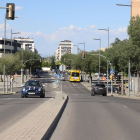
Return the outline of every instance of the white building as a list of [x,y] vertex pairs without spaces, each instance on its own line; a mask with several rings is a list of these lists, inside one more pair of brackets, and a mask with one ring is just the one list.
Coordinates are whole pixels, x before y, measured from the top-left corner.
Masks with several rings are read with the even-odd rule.
[[[22,43],[17,41],[18,40],[12,40],[12,45],[11,43],[11,39],[5,39],[5,55],[11,54],[12,53],[16,53],[16,52],[21,50],[22,48]],[[4,53],[4,38],[0,38],[0,56],[1,58]]]
[[18,41],[22,43],[22,48],[25,50],[31,51],[37,53],[39,52],[35,49],[35,46],[33,38],[32,39],[28,37],[29,38],[24,38],[20,37],[16,38],[14,37],[13,39]]
[[60,60],[61,60],[62,55],[67,54],[65,53],[70,53],[68,54],[73,53],[73,43],[72,42],[68,40],[63,40],[65,41],[61,41],[59,44],[58,51],[58,53],[56,49],[56,52],[55,50],[56,54],[59,54],[55,56],[57,56],[57,60],[55,61]]

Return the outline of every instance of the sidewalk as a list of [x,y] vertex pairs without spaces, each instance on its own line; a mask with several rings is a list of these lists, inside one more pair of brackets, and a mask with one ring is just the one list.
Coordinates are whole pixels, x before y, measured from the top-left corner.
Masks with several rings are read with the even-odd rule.
[[[13,92],[15,91],[11,92],[10,89],[10,77],[8,77],[8,93],[5,93],[3,94],[3,86],[4,82],[0,82],[0,95],[15,94],[17,92]],[[22,87],[21,82],[21,76],[18,76],[14,78],[13,87],[13,91],[15,89],[14,88],[21,87]],[[29,76],[26,81],[26,76],[24,76],[24,83],[31,78],[30,74]],[[6,92],[7,85],[7,81],[5,81],[5,90]],[[7,80],[7,78],[4,79]]]
[[[128,94],[128,89],[126,89],[125,93],[127,94],[125,95],[121,95],[117,93],[114,93],[113,91],[113,96],[115,97],[128,98],[132,99],[136,99],[140,100],[140,97],[137,97],[136,92],[135,90],[135,94],[134,96],[134,91],[130,91],[130,97]],[[82,85],[90,91],[91,91],[90,83],[86,82],[86,85],[85,82],[80,82]],[[108,93],[107,96],[111,96],[111,93]],[[140,96],[140,91],[139,94]]]

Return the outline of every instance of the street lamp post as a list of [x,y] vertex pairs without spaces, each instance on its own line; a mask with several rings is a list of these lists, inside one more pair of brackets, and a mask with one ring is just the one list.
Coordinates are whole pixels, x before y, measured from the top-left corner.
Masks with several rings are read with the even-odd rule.
[[99,51],[99,79],[98,83],[100,83],[100,52],[101,42],[101,38],[99,39],[92,38],[95,40],[100,40]]
[[12,34],[20,34],[20,32],[14,33],[12,33],[12,28],[11,31],[11,56],[12,54]]
[[97,29],[99,30],[103,30],[108,31],[108,49],[109,47],[109,26],[108,29]]
[[[80,44],[84,44],[84,53],[85,51],[85,42],[83,43],[77,43]],[[81,74],[81,81],[83,81],[82,76]],[[86,74],[85,76],[85,84],[86,82]],[[77,47],[77,51],[78,53],[78,49]]]
[[78,45],[74,45],[72,46],[77,46],[77,55],[78,53]]
[[132,16],[132,3],[131,1],[131,5],[118,4],[115,5],[120,6],[129,6],[131,8],[130,13],[130,20]]

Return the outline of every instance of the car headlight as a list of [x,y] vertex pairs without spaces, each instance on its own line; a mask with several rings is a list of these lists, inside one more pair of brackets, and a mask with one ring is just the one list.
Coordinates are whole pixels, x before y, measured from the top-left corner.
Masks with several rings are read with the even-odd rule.
[[23,88],[23,91],[25,91],[25,88]]
[[38,91],[41,91],[41,88],[38,88]]

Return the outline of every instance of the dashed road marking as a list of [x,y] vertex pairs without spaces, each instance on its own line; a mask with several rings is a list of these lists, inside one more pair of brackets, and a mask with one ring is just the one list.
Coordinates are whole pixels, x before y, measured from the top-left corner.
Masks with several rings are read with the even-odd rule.
[[75,86],[73,83],[71,84],[74,86]]
[[123,107],[127,108],[129,107],[126,107],[124,104]]

